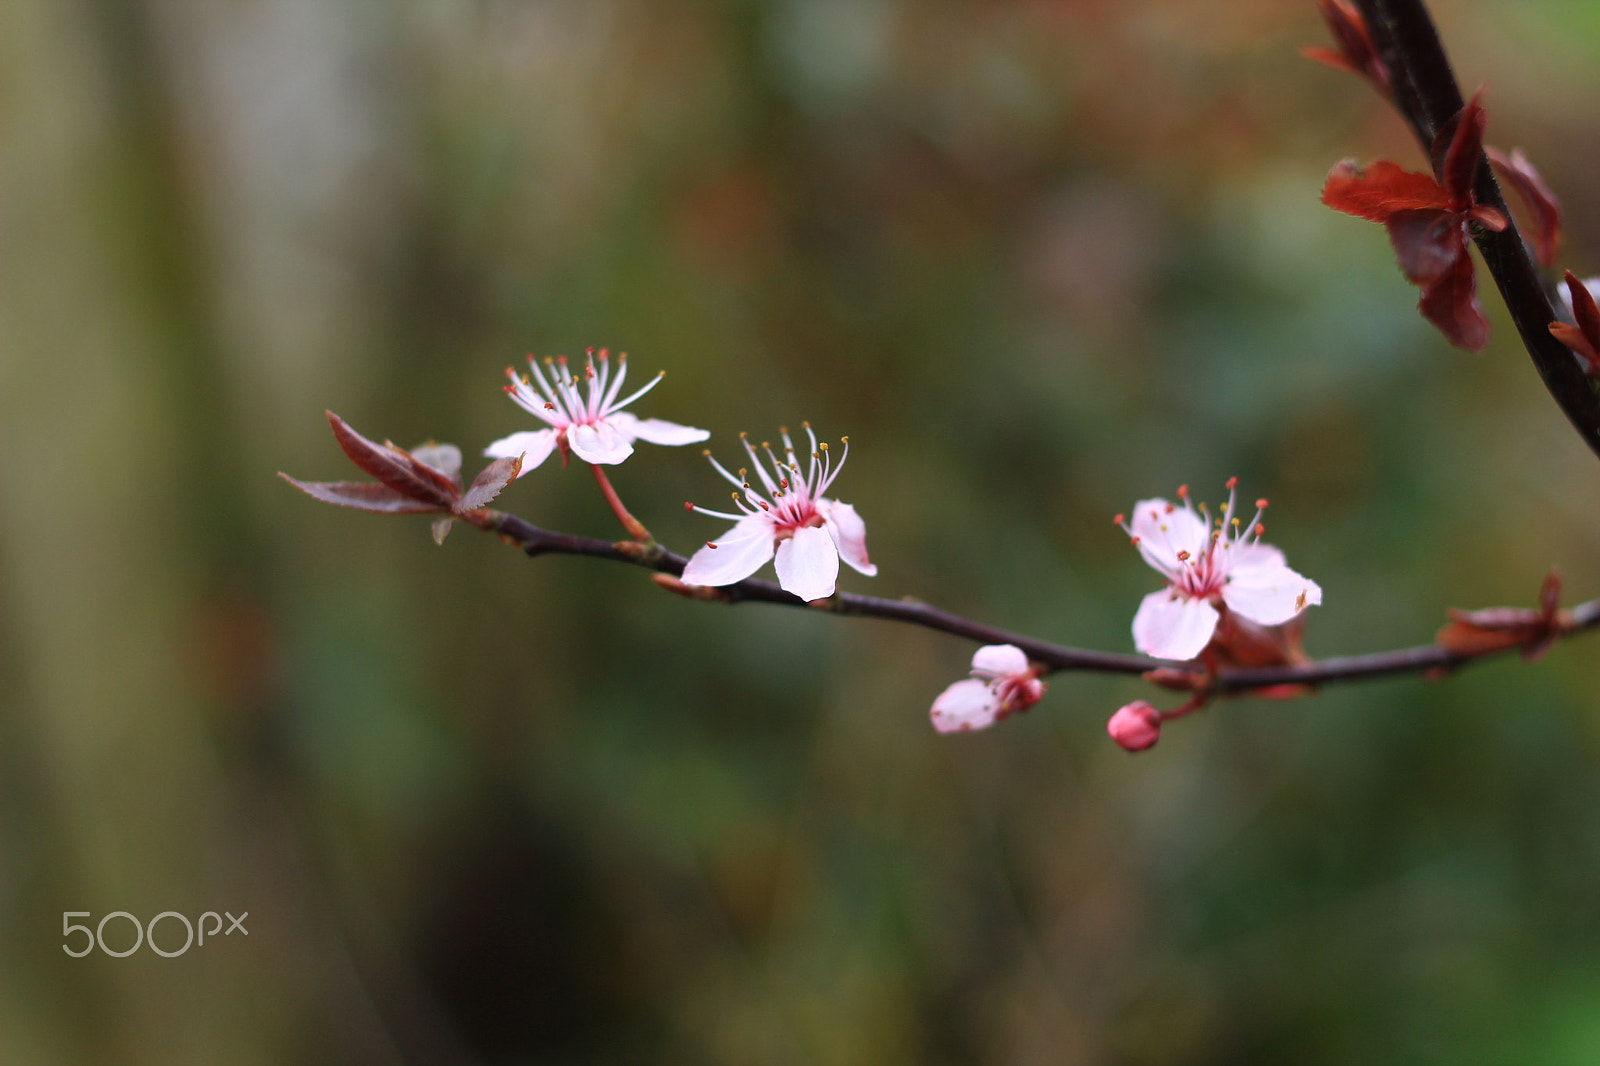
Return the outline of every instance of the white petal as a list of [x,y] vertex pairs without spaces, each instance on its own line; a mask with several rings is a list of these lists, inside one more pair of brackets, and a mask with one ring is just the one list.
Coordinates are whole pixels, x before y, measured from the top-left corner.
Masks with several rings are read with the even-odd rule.
[[839,555],[832,538],[824,528],[808,527],[797,530],[794,535],[777,545],[775,564],[780,586],[791,593],[807,601],[828,597],[834,593],[838,571]]
[[941,733],[971,731],[986,728],[994,723],[1000,702],[993,690],[984,682],[970,678],[955,683],[946,688],[932,705],[930,716],[933,726]]
[[1133,634],[1136,648],[1143,653],[1159,658],[1175,660],[1188,660],[1196,657],[1210,641],[1219,618],[1218,611],[1204,600],[1172,596],[1169,590],[1162,590],[1145,596],[1133,622]]
[[662,445],[683,445],[707,440],[710,435],[709,431],[658,419],[639,419],[624,412],[610,416],[609,420],[616,423],[623,419],[631,420],[631,425],[618,425],[620,429],[632,438]]
[[759,516],[751,516],[741,520],[722,537],[699,549],[689,560],[681,576],[686,585],[721,586],[735,583],[748,577],[772,557],[774,549],[773,533],[769,523]]
[[983,646],[974,655],[972,661],[972,669],[974,673],[995,677],[1015,676],[1025,673],[1029,668],[1027,656],[1013,644]]
[[1226,552],[1228,572],[1232,573],[1250,569],[1270,567],[1284,567],[1286,563],[1283,553],[1274,546],[1262,543],[1234,543],[1218,550]]
[[1160,498],[1136,502],[1129,526],[1133,536],[1138,538],[1138,550],[1151,566],[1164,573],[1172,573],[1183,564],[1178,557],[1180,553],[1187,553],[1190,558],[1196,557],[1206,546],[1209,540],[1209,531],[1204,521],[1187,507],[1177,507]]
[[1304,607],[1322,603],[1322,592],[1319,586],[1286,566],[1277,565],[1236,568],[1230,571],[1230,578],[1222,591],[1223,600],[1232,611],[1260,625],[1277,625],[1292,619]]
[[628,436],[607,420],[601,420],[597,422],[571,426],[567,431],[567,439],[572,452],[581,459],[592,464],[609,465],[620,463],[632,454],[633,448]]
[[546,460],[556,446],[558,430],[548,430],[519,432],[491,443],[484,451],[484,455],[491,458],[501,458],[522,457],[522,464],[518,477],[523,476]]
[[850,566],[866,576],[876,576],[877,568],[869,559],[865,542],[866,531],[865,524],[852,505],[828,499],[817,500],[817,510],[822,515],[839,554]]

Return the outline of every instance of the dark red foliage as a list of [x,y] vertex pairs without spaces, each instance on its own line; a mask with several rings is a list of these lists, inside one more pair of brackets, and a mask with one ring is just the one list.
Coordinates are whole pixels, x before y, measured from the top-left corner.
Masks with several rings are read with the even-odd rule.
[[1348,0],[1318,0],[1319,8],[1335,39],[1336,47],[1309,46],[1301,50],[1303,55],[1318,62],[1365,77],[1386,98],[1393,96],[1387,69],[1378,55],[1360,11]]
[[1518,194],[1532,215],[1535,253],[1539,266],[1548,269],[1553,266],[1560,246],[1562,213],[1559,201],[1521,149],[1514,149],[1509,156],[1492,147],[1486,147],[1485,151],[1503,181]]
[[1570,271],[1565,271],[1565,277],[1576,326],[1558,321],[1549,324],[1551,334],[1585,360],[1589,374],[1600,377],[1600,308],[1587,286]]
[[1488,327],[1476,300],[1475,268],[1468,252],[1472,223],[1499,232],[1509,223],[1500,209],[1477,202],[1473,186],[1481,154],[1486,117],[1476,95],[1436,138],[1434,155],[1439,178],[1405,170],[1384,160],[1362,168],[1347,159],[1333,168],[1322,190],[1322,202],[1337,210],[1386,226],[1404,276],[1423,290],[1418,308],[1455,346],[1478,352],[1487,341]]
[[279,476],[302,491],[322,501],[377,513],[466,515],[488,504],[520,472],[521,458],[497,459],[486,467],[463,494],[459,478],[461,455],[453,445],[428,444],[408,452],[387,441],[382,446],[362,436],[331,410],[327,414],[336,439],[347,456],[361,469],[376,478],[377,482],[302,482],[280,472]]
[[1452,609],[1447,612],[1451,621],[1437,633],[1436,643],[1456,654],[1475,656],[1520,647],[1523,659],[1530,661],[1540,656],[1563,634],[1571,630],[1575,623],[1571,612],[1560,610],[1561,578],[1553,568],[1541,584],[1538,608],[1492,608],[1470,611]]

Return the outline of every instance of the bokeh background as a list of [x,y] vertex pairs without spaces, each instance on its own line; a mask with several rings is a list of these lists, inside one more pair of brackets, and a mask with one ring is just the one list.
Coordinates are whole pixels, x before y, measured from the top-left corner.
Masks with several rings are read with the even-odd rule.
[[[927,706],[974,650],[953,638],[884,622],[682,602],[626,568],[558,556],[533,561],[466,527],[435,547],[426,524],[319,505],[276,479],[356,477],[327,432],[326,407],[375,438],[482,445],[531,423],[499,390],[505,365],[605,345],[668,377],[640,410],[711,429],[717,451],[803,420],[854,447],[836,491],[866,516],[878,578],[844,574],[846,589],[917,598],[1050,640],[1125,652],[1132,610],[1154,582],[1110,516],[1185,482],[1213,500],[1230,474],[1273,502],[1270,538],[1327,591],[1307,630],[1314,656],[1424,643],[1450,607],[1529,602],[1553,564],[1575,600],[1600,595],[1600,468],[1549,403],[1489,291],[1495,341],[1480,358],[1451,350],[1419,319],[1380,230],[1317,205],[1327,167],[1347,155],[1422,165],[1401,124],[1364,84],[1296,54],[1328,37],[1310,0],[724,0],[343,0],[23,0],[0,9],[0,1058],[9,1063],[798,1063],[1589,1063],[1600,1060],[1600,674],[1592,638],[1434,683],[1411,678],[1342,686],[1296,704],[1232,701],[1182,723],[1137,759],[1104,736],[1108,714],[1146,689],[1130,679],[1058,674],[1045,703],[981,736],[936,737]],[[1569,209],[1565,266],[1600,273],[1600,10],[1586,0],[1440,0],[1435,11],[1466,87],[1487,84],[1491,143],[1527,149]],[[248,912],[247,929],[172,957],[64,954],[62,913]],[[681,507],[725,492],[694,449],[644,447],[612,476],[632,510],[681,551],[722,527]],[[585,470],[548,465],[507,490],[503,506],[555,530],[618,535]]]

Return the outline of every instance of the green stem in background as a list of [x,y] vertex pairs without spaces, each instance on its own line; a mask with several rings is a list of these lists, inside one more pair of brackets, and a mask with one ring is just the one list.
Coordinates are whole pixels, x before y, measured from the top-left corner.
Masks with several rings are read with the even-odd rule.
[[[1479,229],[1474,238],[1523,343],[1548,391],[1587,445],[1600,456],[1600,383],[1589,377],[1568,348],[1549,333],[1549,324],[1558,318],[1545,285],[1514,222],[1498,233]],[[1392,78],[1395,102],[1431,160],[1434,137],[1464,105],[1463,97],[1423,0],[1356,0],[1376,47]],[[1511,217],[1487,159],[1480,158],[1476,179],[1477,201],[1499,209],[1509,221]]]

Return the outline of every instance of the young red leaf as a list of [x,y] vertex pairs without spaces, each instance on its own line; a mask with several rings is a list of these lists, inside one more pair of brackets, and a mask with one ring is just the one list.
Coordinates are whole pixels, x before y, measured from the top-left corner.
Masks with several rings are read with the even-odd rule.
[[1473,202],[1476,173],[1482,157],[1482,141],[1487,119],[1480,102],[1482,89],[1436,134],[1434,145],[1435,164],[1438,169],[1440,181],[1453,206],[1459,209]]
[[459,448],[452,444],[429,443],[411,449],[410,453],[413,458],[443,475],[454,488],[459,489],[462,456]]
[[1302,48],[1302,54],[1317,62],[1366,77],[1385,98],[1392,94],[1387,68],[1378,56],[1361,13],[1347,0],[1318,0],[1319,9],[1335,40],[1337,50],[1316,46]]
[[456,514],[463,514],[485,506],[491,501],[512,481],[520,474],[522,456],[495,459],[479,473],[469,488],[451,508]]
[[1452,344],[1473,352],[1481,351],[1488,339],[1488,326],[1476,299],[1475,271],[1470,255],[1463,249],[1452,269],[1425,287],[1419,305],[1422,314],[1441,331]]
[[1435,643],[1457,654],[1477,656],[1520,646],[1523,659],[1531,661],[1544,653],[1560,636],[1574,628],[1575,620],[1570,612],[1559,609],[1561,581],[1558,571],[1552,569],[1541,584],[1538,609],[1501,607],[1467,611],[1451,609],[1447,612],[1450,622],[1437,633]]
[[1410,282],[1421,285],[1431,284],[1446,275],[1467,252],[1458,216],[1452,213],[1438,210],[1394,212],[1387,221],[1387,229],[1402,271]]
[[431,505],[436,509],[449,509],[460,494],[451,478],[418,460],[409,453],[387,442],[381,446],[363,437],[333,412],[327,411],[327,415],[338,443],[352,461],[361,469],[404,496]]
[[1549,324],[1550,333],[1585,360],[1590,375],[1600,375],[1600,309],[1588,287],[1569,270],[1564,273],[1576,326],[1558,321]]
[[1515,190],[1532,215],[1536,257],[1541,267],[1548,269],[1554,264],[1560,246],[1562,213],[1558,200],[1520,148],[1514,149],[1509,157],[1497,149],[1490,147],[1485,150],[1491,162],[1509,187]]
[[403,514],[436,513],[440,508],[409,497],[384,484],[376,482],[303,482],[280,472],[279,476],[301,491],[321,501],[375,513]]
[[1330,172],[1322,191],[1321,201],[1333,209],[1374,222],[1387,223],[1394,213],[1400,211],[1446,210],[1452,206],[1443,188],[1429,175],[1405,170],[1387,161],[1375,162],[1363,169],[1349,159],[1337,163]]

